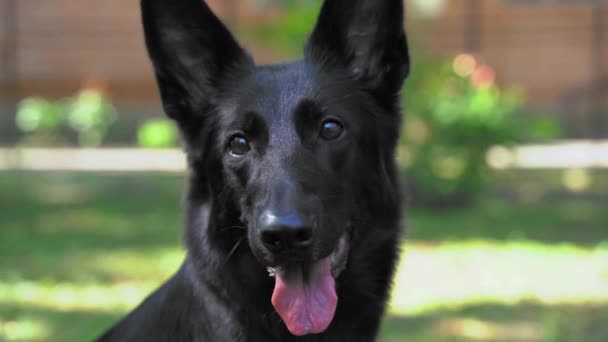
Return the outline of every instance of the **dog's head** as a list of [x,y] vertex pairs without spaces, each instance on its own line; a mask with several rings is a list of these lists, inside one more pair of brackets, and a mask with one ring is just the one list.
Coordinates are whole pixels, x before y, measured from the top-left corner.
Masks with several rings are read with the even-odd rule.
[[[293,334],[298,335],[323,332],[332,320],[336,304],[334,280],[346,266],[349,242],[359,233],[352,230],[357,223],[397,216],[399,209],[398,187],[395,183],[393,155],[400,125],[398,100],[401,85],[409,70],[409,58],[403,26],[403,0],[327,0],[306,46],[304,60],[291,63],[258,67],[202,0],[142,0],[142,6],[146,41],[155,70],[166,113],[177,122],[182,132],[193,177],[191,193],[193,202],[205,207],[205,214],[194,214],[194,229],[216,229],[215,236],[223,229],[242,227],[250,249],[262,267],[267,267],[276,277],[273,304]],[[235,239],[218,238],[228,251],[233,247]]]

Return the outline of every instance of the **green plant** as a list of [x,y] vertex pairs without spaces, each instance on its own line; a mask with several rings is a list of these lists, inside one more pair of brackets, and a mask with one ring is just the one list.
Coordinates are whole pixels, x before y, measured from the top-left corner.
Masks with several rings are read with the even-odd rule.
[[143,147],[150,148],[163,148],[174,147],[178,141],[178,133],[176,127],[171,121],[163,119],[153,119],[145,122],[139,127],[137,135],[138,139],[138,144]]
[[27,98],[21,101],[18,107],[15,119],[17,127],[25,134],[22,144],[26,145],[49,146],[64,145],[69,143],[70,139],[66,133],[72,129],[78,136],[78,145],[83,146],[100,146],[108,130],[115,121],[115,109],[107,97],[101,92],[90,89],[84,89],[71,98],[55,101],[34,97]]
[[22,100],[19,104],[16,112],[15,121],[16,125],[28,138],[21,143],[27,145],[35,145],[62,144],[63,140],[60,131],[64,118],[60,107],[54,102],[37,97],[32,97]]
[[89,89],[85,89],[74,97],[66,101],[67,121],[70,127],[78,133],[78,138],[80,146],[99,146],[111,125],[115,119],[115,110],[111,103],[102,92]]
[[277,57],[286,58],[300,58],[303,46],[318,15],[319,10],[318,1],[308,2],[306,6],[302,5],[299,6],[286,4],[282,14],[277,18],[270,21],[244,23],[240,28],[239,33],[258,46],[272,51]]
[[521,96],[515,91],[501,89],[495,82],[495,74],[492,68],[480,62],[472,55],[460,55],[452,63],[442,62],[435,62],[415,66],[412,77],[408,82],[404,93],[405,113],[405,126],[400,153],[401,160],[406,165],[409,190],[412,195],[414,204],[422,205],[443,206],[464,205],[470,203],[481,190],[488,170],[485,160],[486,151],[493,145],[508,145],[522,138],[526,129],[515,116],[521,105]]

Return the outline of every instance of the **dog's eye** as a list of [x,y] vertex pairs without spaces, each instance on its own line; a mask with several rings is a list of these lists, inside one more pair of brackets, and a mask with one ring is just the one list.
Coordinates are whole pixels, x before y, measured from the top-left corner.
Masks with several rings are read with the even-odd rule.
[[240,135],[234,135],[230,140],[228,148],[231,155],[236,156],[242,156],[246,154],[250,151],[250,146],[248,141],[244,136]]
[[320,135],[323,139],[328,140],[334,140],[339,138],[342,134],[344,130],[344,126],[338,120],[330,119],[323,122],[322,125]]

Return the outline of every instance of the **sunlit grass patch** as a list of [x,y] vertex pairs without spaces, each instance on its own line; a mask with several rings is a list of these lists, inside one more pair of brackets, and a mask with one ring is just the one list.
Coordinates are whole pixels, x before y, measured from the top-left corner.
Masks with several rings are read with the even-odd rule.
[[[115,281],[135,281],[139,280],[152,281],[162,281],[176,271],[179,267],[183,260],[185,252],[180,248],[165,248],[161,249],[153,249],[149,251],[145,251],[135,252],[127,250],[119,250],[97,256],[96,260],[93,266],[93,271],[111,275]],[[141,267],[146,264],[149,267]]]
[[72,311],[76,310],[100,312],[125,312],[137,304],[155,288],[160,284],[153,282],[146,282],[140,281],[129,283],[98,284],[45,283],[41,282],[30,282],[0,283],[0,306],[18,306],[26,308],[32,308],[47,309],[59,311]]
[[543,332],[538,325],[530,322],[514,322],[506,324],[487,321],[470,318],[462,318],[458,319],[448,319],[442,320],[436,323],[433,328],[437,335],[450,336],[454,336],[478,341],[501,339],[508,339],[514,341],[536,341],[541,340],[543,336]]
[[48,325],[41,321],[25,319],[26,320],[10,321],[5,321],[0,318],[0,341],[24,341],[43,340],[49,336],[49,329]]
[[[73,270],[79,270],[80,276],[69,281],[50,278],[34,280],[12,279],[0,280],[0,305],[16,305],[24,307],[35,307],[62,311],[71,310],[85,310],[123,312],[132,308],[173,273],[177,270],[183,258],[184,252],[178,248],[167,248],[163,249],[118,250],[104,253],[81,252],[77,255],[69,254],[65,257],[60,256],[48,267],[67,268]],[[51,274],[58,275],[62,274],[55,272]]]
[[549,245],[531,242],[511,242],[505,243],[482,241],[454,243],[441,244],[436,246],[411,242],[405,245],[403,256],[399,266],[391,304],[391,312],[397,314],[419,314],[445,307],[455,307],[472,304],[487,303],[515,304],[521,301],[531,300],[546,304],[577,304],[589,302],[608,302],[608,249],[601,246],[594,249],[588,249],[566,244],[558,245]]

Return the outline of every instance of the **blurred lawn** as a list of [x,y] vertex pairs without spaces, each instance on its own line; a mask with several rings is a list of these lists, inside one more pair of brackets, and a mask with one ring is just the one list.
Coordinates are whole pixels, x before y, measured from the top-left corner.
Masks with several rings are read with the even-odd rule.
[[[501,195],[488,195],[475,208],[442,212],[411,210],[408,216],[409,241],[404,244],[404,255],[397,277],[390,315],[383,328],[382,341],[608,341],[608,200],[602,196],[608,189],[595,186],[588,194],[572,196],[551,193],[559,189],[559,176],[538,172],[524,176],[506,175],[501,184],[519,184],[499,189]],[[180,200],[185,179],[177,175],[45,173],[3,172],[0,176],[0,340],[45,341],[89,341],[120,317],[178,268],[183,254],[180,244]]]

